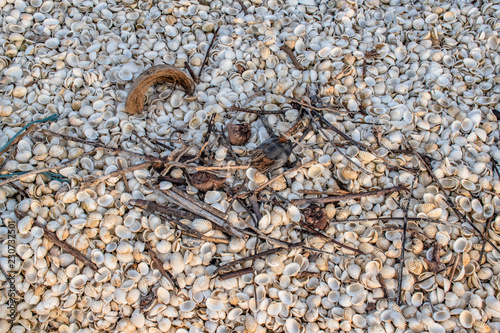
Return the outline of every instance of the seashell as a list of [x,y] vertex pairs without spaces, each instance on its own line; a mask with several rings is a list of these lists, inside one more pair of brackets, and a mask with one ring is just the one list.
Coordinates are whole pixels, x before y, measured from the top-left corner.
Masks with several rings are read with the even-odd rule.
[[464,310],[460,313],[459,318],[459,320],[461,324],[464,328],[472,328],[473,325],[475,321],[473,314],[469,311],[468,310]]
[[271,302],[268,307],[267,310],[268,315],[274,317],[278,316],[281,313],[282,309],[282,304],[279,302]]
[[475,321],[472,326],[477,333],[489,333],[491,330],[490,326],[486,323],[481,321]]
[[170,264],[172,271],[176,274],[182,273],[184,271],[185,267],[184,260],[182,256],[179,252],[175,252],[170,255]]
[[297,263],[290,263],[285,266],[283,270],[283,275],[286,276],[293,276],[297,275],[300,269],[300,265]]
[[440,231],[438,233],[437,231],[435,238],[436,242],[442,246],[446,246],[450,242],[451,238],[448,232]]
[[449,319],[450,317],[451,316],[449,311],[438,311],[433,313],[433,319],[439,322],[441,322]]
[[453,244],[453,250],[458,253],[462,253],[466,250],[468,246],[469,240],[463,237],[460,237],[455,240]]
[[287,290],[281,290],[278,292],[278,296],[281,302],[286,306],[290,306],[293,302],[293,297],[291,293]]
[[285,322],[284,329],[286,333],[299,333],[301,330],[299,323],[295,319],[291,318],[287,318]]
[[316,178],[322,175],[325,169],[323,165],[321,164],[315,164],[309,168],[307,173],[310,178]]
[[349,285],[346,287],[346,292],[350,297],[356,296],[360,294],[364,291],[364,288],[362,284],[358,283],[354,283]]
[[208,204],[212,204],[220,201],[222,196],[220,191],[207,191],[205,195],[205,199],[204,201]]
[[269,274],[263,273],[262,274],[258,274],[258,275],[254,277],[254,280],[257,285],[266,285],[272,282],[272,280]]
[[407,268],[409,272],[417,276],[421,274],[423,270],[423,264],[421,260],[415,257],[413,257],[408,259],[407,259],[405,263]]
[[301,219],[301,215],[300,211],[296,206],[290,205],[288,209],[288,215],[291,221],[292,220],[294,222],[299,222]]

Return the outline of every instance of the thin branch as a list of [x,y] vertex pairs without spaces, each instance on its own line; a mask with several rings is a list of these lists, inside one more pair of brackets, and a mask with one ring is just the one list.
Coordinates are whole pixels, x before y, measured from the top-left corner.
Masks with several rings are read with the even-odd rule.
[[14,175],[2,181],[0,181],[0,186],[2,186],[18,180],[29,176],[44,172],[58,170],[63,168],[72,163],[76,160],[85,156],[95,151],[93,150],[90,151],[78,156],[59,165],[55,166],[47,167],[30,171],[22,174],[16,175]]
[[397,304],[400,306],[401,302],[402,282],[404,261],[405,247],[407,229],[408,215],[408,211],[410,200],[412,196],[414,189],[418,179],[418,174],[414,179],[411,186],[406,204],[403,209],[404,213],[403,226],[403,234],[401,254],[399,261],[400,266],[399,269],[398,285],[397,296]]
[[176,289],[177,293],[180,289],[172,274],[164,269],[163,264],[158,257],[157,253],[154,250],[148,242],[145,243],[146,249],[148,251],[153,262],[162,275],[169,281],[175,291]]
[[30,133],[37,127],[38,123],[35,123],[31,125],[21,134],[20,134],[11,142],[0,151],[0,155],[1,155],[7,151],[10,148],[15,145],[24,137]]
[[250,168],[250,165],[245,165],[223,166],[212,166],[214,167],[197,166],[191,165],[179,162],[177,162],[171,161],[166,163],[169,165],[175,167],[184,168],[192,170],[201,171],[210,171],[227,170],[231,170],[246,169]]
[[190,75],[196,84],[198,84],[200,83],[199,78],[193,70],[189,64],[189,62],[187,59],[184,64]]
[[[78,250],[64,241],[60,240],[56,235],[56,234],[49,230],[46,226],[35,220],[34,220],[32,224],[44,230],[43,236],[60,248],[64,251],[72,255],[73,257],[92,269],[92,270],[97,271],[98,269],[97,265],[90,260],[86,257]],[[25,215],[19,212],[18,214]]]
[[500,249],[489,239],[482,234],[481,232],[467,216],[462,214],[457,208],[455,204],[451,199],[442,186],[438,179],[433,172],[431,168],[425,160],[421,154],[417,153],[416,155],[427,170],[440,190],[444,195],[447,203],[452,209],[460,220],[464,223],[468,223],[482,239],[490,244],[494,249],[500,253]]
[[152,201],[148,201],[140,199],[133,199],[129,201],[130,205],[138,207],[147,211],[151,211],[151,212],[155,211],[160,212],[165,214],[183,219],[193,220],[201,217],[188,211],[171,208],[160,205]]
[[292,244],[289,248],[285,247],[279,247],[275,248],[252,255],[239,259],[229,262],[223,265],[218,267],[214,272],[216,275],[219,271],[223,270],[227,270],[230,268],[240,264],[247,261],[256,259],[276,253],[284,250],[288,250],[291,248],[299,247],[303,244],[301,241],[300,243]]
[[258,193],[261,191],[270,184],[277,180],[278,179],[285,176],[287,174],[291,173],[300,169],[304,167],[307,167],[317,162],[317,159],[312,160],[302,165],[295,167],[284,172],[274,177],[260,186],[251,193]]
[[307,224],[301,221],[300,223],[302,227],[309,231],[311,233],[326,240],[327,242],[335,244],[341,247],[354,252],[355,253],[359,254],[363,254],[363,252],[350,246],[346,245],[335,240],[319,231],[316,230]]
[[219,238],[208,236],[202,235],[200,236],[194,233],[184,230],[182,230],[181,233],[186,236],[203,240],[208,242],[224,244],[229,244],[229,241],[226,239]]
[[98,177],[90,180],[83,181],[79,184],[81,188],[86,188],[94,186],[100,183],[100,182],[113,177],[122,176],[125,178],[124,174],[128,172],[132,172],[136,170],[148,168],[150,165],[151,167],[152,162],[144,162],[127,168],[118,170]]
[[403,191],[407,190],[405,186],[401,185],[393,187],[378,190],[374,190],[365,192],[355,193],[345,195],[341,195],[321,198],[312,198],[292,199],[291,202],[296,205],[302,204],[313,203],[330,203],[334,202],[350,200],[373,195],[378,195],[378,196],[387,194],[395,192]]
[[249,267],[234,271],[233,271],[219,275],[220,280],[224,280],[232,278],[239,277],[243,275],[249,274],[254,272],[254,271],[253,267]]
[[251,113],[263,115],[268,114],[282,114],[286,112],[285,110],[280,110],[270,111],[255,109],[249,109],[235,106],[231,106],[229,109],[232,111],[236,111],[241,112]]
[[289,97],[282,94],[280,96],[284,97],[291,102],[296,103],[304,107],[317,111],[323,111],[337,113],[353,113],[355,112],[344,110],[340,110],[338,109],[342,107],[317,107],[301,101],[294,98]]
[[217,27],[213,35],[213,37],[211,41],[207,50],[206,54],[199,71],[198,76],[199,77],[201,77],[203,70],[205,66],[208,61],[208,56],[209,58],[210,51],[218,34],[220,27]]
[[284,44],[280,46],[280,49],[286,53],[290,58],[292,62],[296,68],[297,69],[301,71],[305,70],[303,66],[300,63],[295,56],[293,52],[287,45]]

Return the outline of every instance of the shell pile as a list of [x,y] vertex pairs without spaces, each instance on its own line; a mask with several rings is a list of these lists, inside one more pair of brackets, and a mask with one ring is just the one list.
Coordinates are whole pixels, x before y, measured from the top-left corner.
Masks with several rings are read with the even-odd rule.
[[[0,187],[2,267],[14,275],[16,315],[11,325],[8,318],[9,284],[1,274],[0,332],[100,332],[353,332],[447,332],[498,332],[500,328],[500,254],[452,210],[446,195],[494,245],[500,246],[500,182],[494,166],[500,162],[498,116],[500,109],[499,1],[336,0],[168,1],[0,0],[0,94],[0,146],[6,144],[25,124],[58,113],[59,120],[41,124],[2,156],[2,174],[31,171],[75,160],[58,171],[69,183],[37,173]],[[166,157],[185,142],[193,145],[188,154],[196,156],[203,143],[213,113],[215,122],[207,151],[216,166],[235,165],[232,152],[246,162],[251,151],[270,136],[256,114],[230,111],[231,106],[287,112],[265,116],[276,133],[285,133],[300,116],[287,97],[314,102],[319,108],[339,105],[352,113],[321,112],[325,119],[354,139],[372,148],[374,153],[365,152],[328,129],[310,131],[300,142],[301,132],[292,135],[297,144],[290,161],[302,165],[318,157],[318,163],[284,175],[261,192],[262,197],[277,195],[284,199],[259,201],[261,218],[256,227],[267,236],[290,242],[304,241],[309,247],[336,254],[311,252],[295,248],[243,263],[234,269],[253,267],[255,272],[223,281],[212,273],[219,265],[276,247],[253,236],[246,239],[225,235],[204,220],[183,221],[204,235],[228,239],[226,244],[190,240],[154,213],[127,205],[131,199],[143,199],[167,205],[167,198],[147,184],[160,174],[151,167],[108,178],[94,186],[82,188],[77,184],[143,162],[138,158],[101,149],[82,157],[91,146],[42,133],[41,128],[141,154]],[[134,79],[153,65],[171,65],[183,70],[186,60],[197,73],[217,26],[220,30],[193,96],[165,85],[150,89],[144,112],[134,116],[125,113],[126,94]],[[327,204],[323,207],[329,222],[324,234],[363,252],[360,256],[301,229],[305,205],[292,205],[289,200],[314,196],[301,190],[364,192],[402,184],[413,189],[410,197],[404,192]],[[242,219],[252,224],[251,216],[222,189],[206,192],[204,202],[228,213],[228,221],[239,227]],[[249,143],[229,149],[215,138],[232,121],[251,124]],[[97,265],[96,272],[48,241],[34,221],[42,224]],[[251,169],[227,172],[226,185],[236,186],[246,180],[246,190],[254,190],[270,176]],[[148,241],[179,285],[179,292],[163,277],[144,247]],[[16,264],[12,271],[8,265],[8,222],[16,221]],[[445,192],[441,190],[414,153],[426,154],[431,168]],[[282,46],[288,46],[304,69],[297,69]],[[402,228],[407,201],[409,219],[405,244]],[[183,178],[183,170],[172,168],[170,177]],[[161,190],[178,185],[162,182]],[[188,186],[187,191],[194,196],[198,190]],[[402,302],[397,304],[399,282]],[[398,261],[404,249],[405,262]]]

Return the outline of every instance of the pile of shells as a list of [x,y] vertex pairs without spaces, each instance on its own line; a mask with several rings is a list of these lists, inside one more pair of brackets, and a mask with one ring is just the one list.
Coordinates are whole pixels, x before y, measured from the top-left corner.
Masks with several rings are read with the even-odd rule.
[[[91,332],[95,331],[144,332],[394,332],[500,332],[500,319],[500,242],[500,159],[498,118],[500,113],[499,1],[444,1],[374,0],[366,1],[270,0],[160,1],[0,0],[0,93],[0,146],[7,144],[24,125],[57,113],[59,120],[41,124],[0,157],[1,174],[27,172],[72,161],[58,171],[67,181],[37,173],[0,187],[0,233],[3,270],[12,275],[17,295],[7,294],[10,284],[1,273],[0,332]],[[84,188],[78,184],[141,163],[142,159],[104,149],[82,156],[91,146],[41,132],[45,129],[141,154],[165,157],[188,142],[191,146],[186,155],[197,155],[211,126],[207,151],[213,166],[235,166],[235,155],[245,163],[253,150],[270,136],[257,114],[231,111],[231,106],[282,112],[264,116],[277,135],[286,133],[302,114],[288,98],[314,100],[317,107],[340,106],[351,113],[321,112],[326,121],[371,149],[369,153],[328,129],[297,132],[289,138],[297,143],[289,160],[300,165],[317,159],[317,163],[286,174],[265,188],[260,196],[282,198],[258,202],[261,217],[256,226],[265,235],[288,242],[301,242],[325,254],[295,248],[243,263],[235,269],[253,267],[253,273],[223,280],[213,272],[222,264],[276,247],[255,237],[240,238],[228,235],[201,219],[181,221],[204,236],[226,240],[220,243],[189,239],[158,214],[129,205],[132,198],[168,205],[167,197],[149,186],[149,180],[160,175],[152,166],[109,178]],[[124,112],[127,92],[135,78],[153,65],[170,65],[184,70],[186,61],[197,72],[218,26],[220,30],[193,95],[162,85],[149,89],[144,112],[133,116]],[[412,189],[410,197],[404,192],[346,200],[322,206],[329,222],[322,233],[363,253],[357,255],[301,228],[307,204],[293,205],[291,200],[317,196],[303,191],[362,192],[402,185]],[[238,228],[252,222],[252,215],[221,188],[214,186],[203,197],[206,204],[227,213],[227,220]],[[252,191],[289,166],[268,174],[252,169],[227,172],[225,184]],[[48,240],[41,225],[96,264],[96,272]],[[244,138],[225,145],[217,136],[232,124],[248,124]],[[179,286],[177,291],[154,264],[145,244],[149,243]],[[15,268],[9,268],[9,221],[16,223]],[[177,167],[159,187],[166,191],[186,175]],[[436,183],[415,153],[426,155]],[[10,297],[17,305],[13,322],[9,316]],[[297,68],[283,46],[290,48],[302,69]],[[192,186],[186,187],[190,196],[202,192]],[[402,230],[404,216],[408,216],[406,236]]]

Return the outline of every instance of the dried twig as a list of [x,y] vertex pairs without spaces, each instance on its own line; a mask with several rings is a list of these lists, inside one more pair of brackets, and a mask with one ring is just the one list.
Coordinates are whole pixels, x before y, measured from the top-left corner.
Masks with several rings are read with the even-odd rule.
[[[494,215],[487,220],[485,228],[483,235],[483,237],[487,237],[488,235],[488,231],[494,218]],[[486,243],[483,243],[482,246],[478,262],[480,264],[482,264],[482,262],[484,255]]]
[[290,58],[292,62],[296,68],[297,69],[301,71],[305,70],[303,66],[300,63],[295,56],[293,52],[287,45],[284,44],[280,46],[280,49],[286,53]]
[[377,278],[380,284],[385,298],[389,297],[388,296],[388,291],[385,283],[385,279],[382,277],[381,273],[378,273],[377,276]]
[[175,280],[172,274],[164,269],[163,264],[158,257],[158,256],[154,250],[148,242],[146,242],[145,246],[150,255],[150,256],[153,261],[153,262],[162,275],[167,278],[167,279],[170,283],[174,289],[174,290],[179,291],[179,286]]
[[240,231],[231,226],[226,220],[202,208],[201,202],[193,197],[187,199],[172,190],[164,190],[163,193],[166,194],[170,201],[183,208],[195,214],[199,215],[208,220],[222,227],[224,231],[231,235],[239,237],[244,237],[244,234]]
[[313,234],[326,240],[331,243],[335,244],[341,247],[354,252],[355,253],[359,254],[363,254],[363,252],[350,246],[346,245],[335,240],[319,231],[316,230],[307,224],[301,221],[300,223],[303,228],[304,228]]
[[322,111],[338,113],[342,113],[351,112],[346,110],[340,111],[339,109],[343,107],[317,107],[291,97],[282,94],[280,95],[284,97],[288,100],[293,103],[299,104],[300,106],[308,108],[312,110],[318,111]]
[[310,195],[342,195],[349,194],[350,192],[342,190],[326,191],[311,190],[301,189],[303,190],[298,190],[299,193]]
[[407,190],[405,186],[401,185],[393,187],[378,190],[374,190],[365,192],[355,193],[344,195],[333,196],[321,198],[312,198],[292,199],[291,202],[296,205],[302,204],[313,203],[330,203],[334,202],[350,200],[373,195],[378,195],[378,196],[401,191]]
[[141,169],[147,168],[153,163],[151,162],[144,162],[127,168],[118,170],[98,177],[90,180],[83,181],[79,184],[81,188],[86,188],[94,186],[100,183],[100,182],[113,177],[122,176],[123,174],[123,178],[126,178],[124,174],[128,172],[130,172]]
[[230,107],[230,110],[234,111],[250,113],[258,114],[262,115],[269,114],[282,114],[286,112],[286,110],[280,110],[270,111],[255,109],[250,109],[239,107],[234,106]]
[[291,173],[300,169],[304,167],[307,167],[313,164],[317,163],[317,158],[313,160],[308,162],[302,165],[295,167],[284,172],[274,177],[260,186],[251,193],[258,193],[261,191],[270,184],[272,183],[281,177],[283,177],[287,174]]
[[245,14],[246,16],[248,13],[248,9],[245,5],[242,0],[236,0],[240,5],[241,6],[243,11]]
[[192,170],[201,171],[213,171],[224,170],[247,169],[251,167],[248,165],[218,166],[211,167],[201,166],[196,166],[182,163],[173,161],[167,162],[168,165],[175,167],[184,168]]
[[189,73],[192,78],[196,84],[198,84],[200,83],[199,78],[193,70],[189,64],[189,62],[187,59],[185,62],[185,66]]
[[397,296],[397,304],[400,305],[401,303],[402,281],[403,270],[404,262],[404,257],[405,251],[404,247],[406,240],[408,210],[411,197],[412,197],[413,191],[417,182],[418,178],[419,177],[415,177],[409,192],[409,195],[405,206],[403,209],[404,213],[403,226],[403,234],[401,254],[399,261],[400,266],[399,267],[398,287]]
[[218,267],[214,272],[216,275],[219,271],[228,269],[235,266],[247,261],[260,258],[266,256],[279,252],[283,250],[288,250],[291,248],[298,247],[302,245],[303,243],[301,242],[299,243],[293,244],[288,247],[279,247],[275,248],[252,255],[239,259],[229,262],[223,265]]
[[[91,261],[75,248],[64,241],[60,240],[56,235],[56,234],[49,230],[46,226],[35,220],[34,220],[32,224],[44,230],[43,236],[66,252],[72,255],[76,259],[83,263],[95,271],[99,270],[98,269],[97,265]],[[25,214],[20,213],[23,215]]]
[[133,199],[128,202],[130,205],[138,207],[147,211],[155,211],[160,212],[165,214],[183,219],[193,220],[201,217],[188,211],[171,208],[160,205],[152,201],[148,201],[140,199]]
[[416,155],[424,166],[433,179],[436,184],[444,195],[447,203],[452,209],[460,220],[464,223],[468,223],[482,239],[490,244],[494,249],[500,253],[500,249],[488,238],[484,236],[481,232],[467,216],[462,214],[457,208],[453,200],[449,196],[444,189],[438,179],[433,172],[431,168],[420,153],[417,153]]
[[204,67],[208,61],[208,56],[209,58],[210,51],[218,34],[220,27],[217,27],[213,35],[213,37],[209,45],[203,61],[198,74],[198,77],[201,77]]
[[38,123],[35,123],[31,125],[21,134],[20,134],[11,142],[0,151],[0,156],[13,146],[17,144],[21,139],[30,133],[37,127]]
[[60,165],[48,167],[43,168],[30,171],[22,174],[16,175],[14,175],[2,181],[0,181],[0,186],[2,186],[21,179],[29,176],[53,170],[57,170],[61,169],[74,162],[74,161],[87,155],[94,152],[94,150],[85,153],[65,162],[61,163]]
[[249,274],[254,272],[254,271],[253,267],[249,267],[234,271],[233,271],[219,275],[220,280],[224,280],[232,278],[239,277],[243,275]]
[[181,233],[186,236],[203,240],[208,242],[224,244],[229,244],[229,241],[226,239],[219,238],[202,235],[201,236],[191,232],[184,230],[182,230]]

